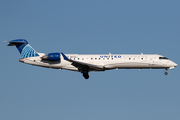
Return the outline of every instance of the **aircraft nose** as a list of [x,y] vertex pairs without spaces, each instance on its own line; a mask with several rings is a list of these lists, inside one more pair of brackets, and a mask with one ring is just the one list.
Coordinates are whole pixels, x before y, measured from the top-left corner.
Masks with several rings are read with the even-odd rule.
[[171,65],[174,67],[178,66],[175,62],[171,61]]
[[172,67],[177,67],[178,65],[174,62],[173,61],[169,61],[169,65]]
[[176,68],[178,66],[175,62],[174,65]]

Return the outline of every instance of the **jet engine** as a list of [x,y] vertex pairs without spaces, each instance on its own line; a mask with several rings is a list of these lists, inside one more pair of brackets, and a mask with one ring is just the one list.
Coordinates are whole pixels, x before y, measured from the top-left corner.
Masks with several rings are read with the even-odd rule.
[[49,53],[48,55],[42,56],[42,58],[43,60],[56,61],[60,60],[60,53]]

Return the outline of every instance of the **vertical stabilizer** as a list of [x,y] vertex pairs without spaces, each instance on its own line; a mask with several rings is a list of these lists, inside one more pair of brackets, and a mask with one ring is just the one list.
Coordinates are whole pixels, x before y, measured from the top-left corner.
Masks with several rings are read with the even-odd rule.
[[39,56],[39,55],[28,43],[25,39],[19,39],[15,40],[7,41],[9,42],[8,46],[14,46],[15,45],[20,53],[22,57],[22,58],[26,58],[31,57]]

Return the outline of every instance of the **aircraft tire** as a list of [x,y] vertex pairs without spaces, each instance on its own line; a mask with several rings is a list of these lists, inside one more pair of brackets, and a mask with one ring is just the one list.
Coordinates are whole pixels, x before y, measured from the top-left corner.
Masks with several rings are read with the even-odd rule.
[[168,72],[163,73],[166,75],[168,75]]
[[90,78],[89,77],[88,73],[83,73],[83,77],[86,79]]

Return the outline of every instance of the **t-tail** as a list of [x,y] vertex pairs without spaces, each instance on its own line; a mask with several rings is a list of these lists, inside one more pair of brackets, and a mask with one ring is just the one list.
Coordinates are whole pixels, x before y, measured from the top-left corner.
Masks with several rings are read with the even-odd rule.
[[24,39],[15,39],[17,40],[6,41],[9,42],[8,46],[14,46],[15,45],[20,53],[22,57],[22,58],[35,57],[40,55],[28,44],[28,42]]

